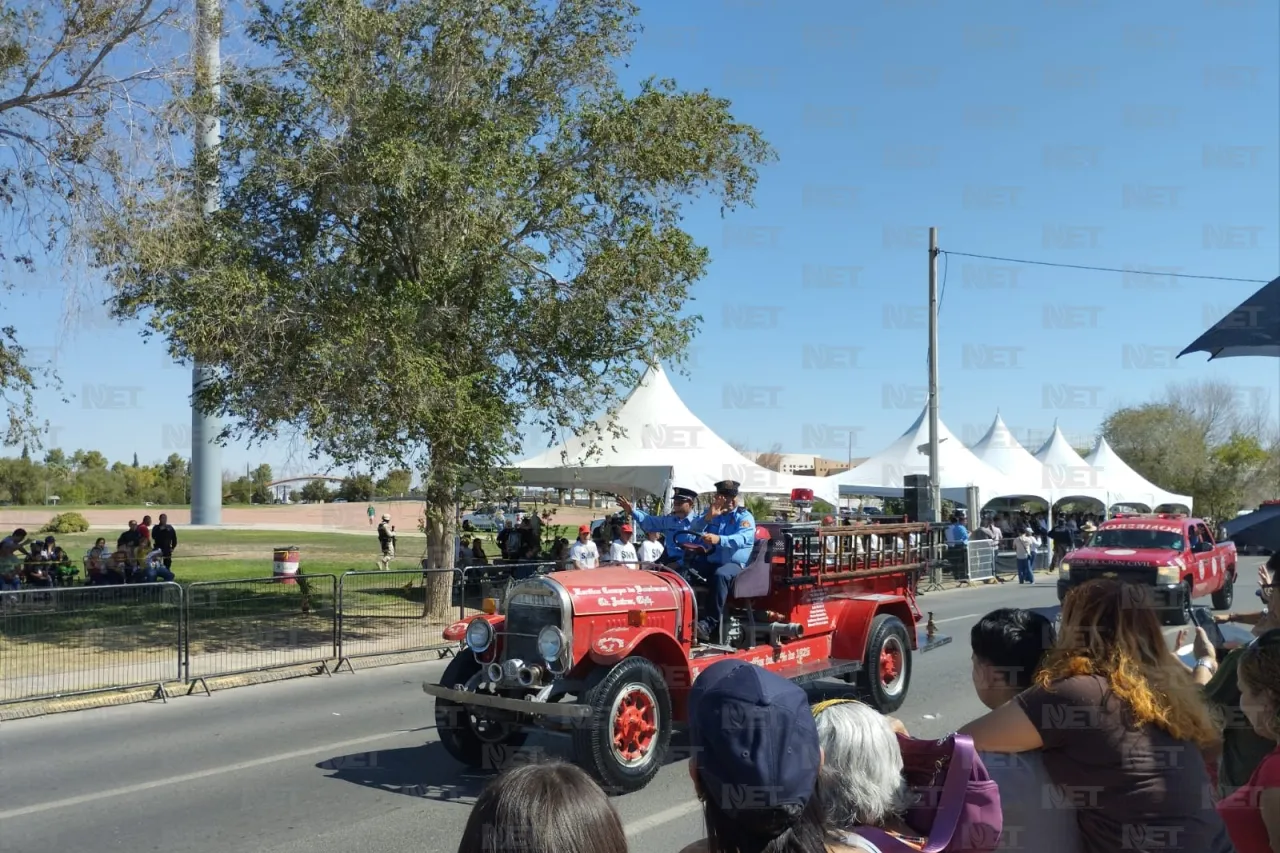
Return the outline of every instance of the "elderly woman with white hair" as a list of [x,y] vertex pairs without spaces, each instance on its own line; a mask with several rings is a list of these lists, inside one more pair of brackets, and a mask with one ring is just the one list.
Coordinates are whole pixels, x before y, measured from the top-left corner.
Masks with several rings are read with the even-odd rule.
[[904,815],[913,802],[913,795],[903,777],[904,764],[893,721],[865,704],[852,700],[831,700],[815,705],[813,709],[823,755],[821,774],[823,804],[829,824],[847,834],[841,840],[857,849],[874,849],[867,840],[858,838],[858,827],[876,827],[910,844],[919,844],[925,841],[904,822]]

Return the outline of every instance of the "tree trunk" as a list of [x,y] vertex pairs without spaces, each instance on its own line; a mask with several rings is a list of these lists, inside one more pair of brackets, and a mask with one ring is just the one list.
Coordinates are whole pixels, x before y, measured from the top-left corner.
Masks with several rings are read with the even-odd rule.
[[[423,477],[426,496],[423,511],[427,541],[426,568],[436,570],[428,572],[424,580],[425,594],[423,617],[445,621],[458,618],[461,611],[454,608],[453,601],[455,574],[451,570],[455,567],[456,549],[454,545],[455,535],[456,507],[452,483],[440,481],[447,479],[434,467]],[[459,583],[459,595],[463,591]]]

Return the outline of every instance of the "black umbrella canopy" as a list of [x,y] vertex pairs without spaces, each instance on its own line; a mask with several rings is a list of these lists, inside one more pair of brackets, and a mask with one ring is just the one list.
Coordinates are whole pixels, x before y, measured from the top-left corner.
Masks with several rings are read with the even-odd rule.
[[1196,352],[1207,352],[1211,359],[1230,357],[1267,357],[1280,358],[1280,276],[1260,289],[1181,352],[1179,357]]
[[1224,522],[1226,537],[1234,542],[1239,547],[1257,547],[1280,551],[1280,504],[1266,504],[1253,512]]

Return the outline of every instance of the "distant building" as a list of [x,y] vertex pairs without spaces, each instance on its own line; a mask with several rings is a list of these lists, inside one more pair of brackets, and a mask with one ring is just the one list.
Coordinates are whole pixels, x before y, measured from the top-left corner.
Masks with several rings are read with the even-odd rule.
[[[820,457],[810,454],[784,453],[778,455],[782,458],[778,469],[780,473],[792,475],[826,476],[848,470],[850,466],[847,460],[833,460]],[[766,454],[758,453],[753,456],[757,460]],[[855,465],[864,460],[854,460]]]

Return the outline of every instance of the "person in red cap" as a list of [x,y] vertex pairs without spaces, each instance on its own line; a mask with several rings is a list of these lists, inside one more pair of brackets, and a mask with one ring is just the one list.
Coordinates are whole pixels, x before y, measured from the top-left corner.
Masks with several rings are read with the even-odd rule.
[[633,527],[629,524],[625,524],[620,527],[619,538],[612,543],[609,553],[609,562],[625,563],[631,568],[638,568],[639,559],[633,539]]
[[570,548],[569,557],[574,569],[593,569],[597,567],[599,562],[599,551],[591,536],[591,529],[589,525],[582,525],[579,529],[578,538]]

